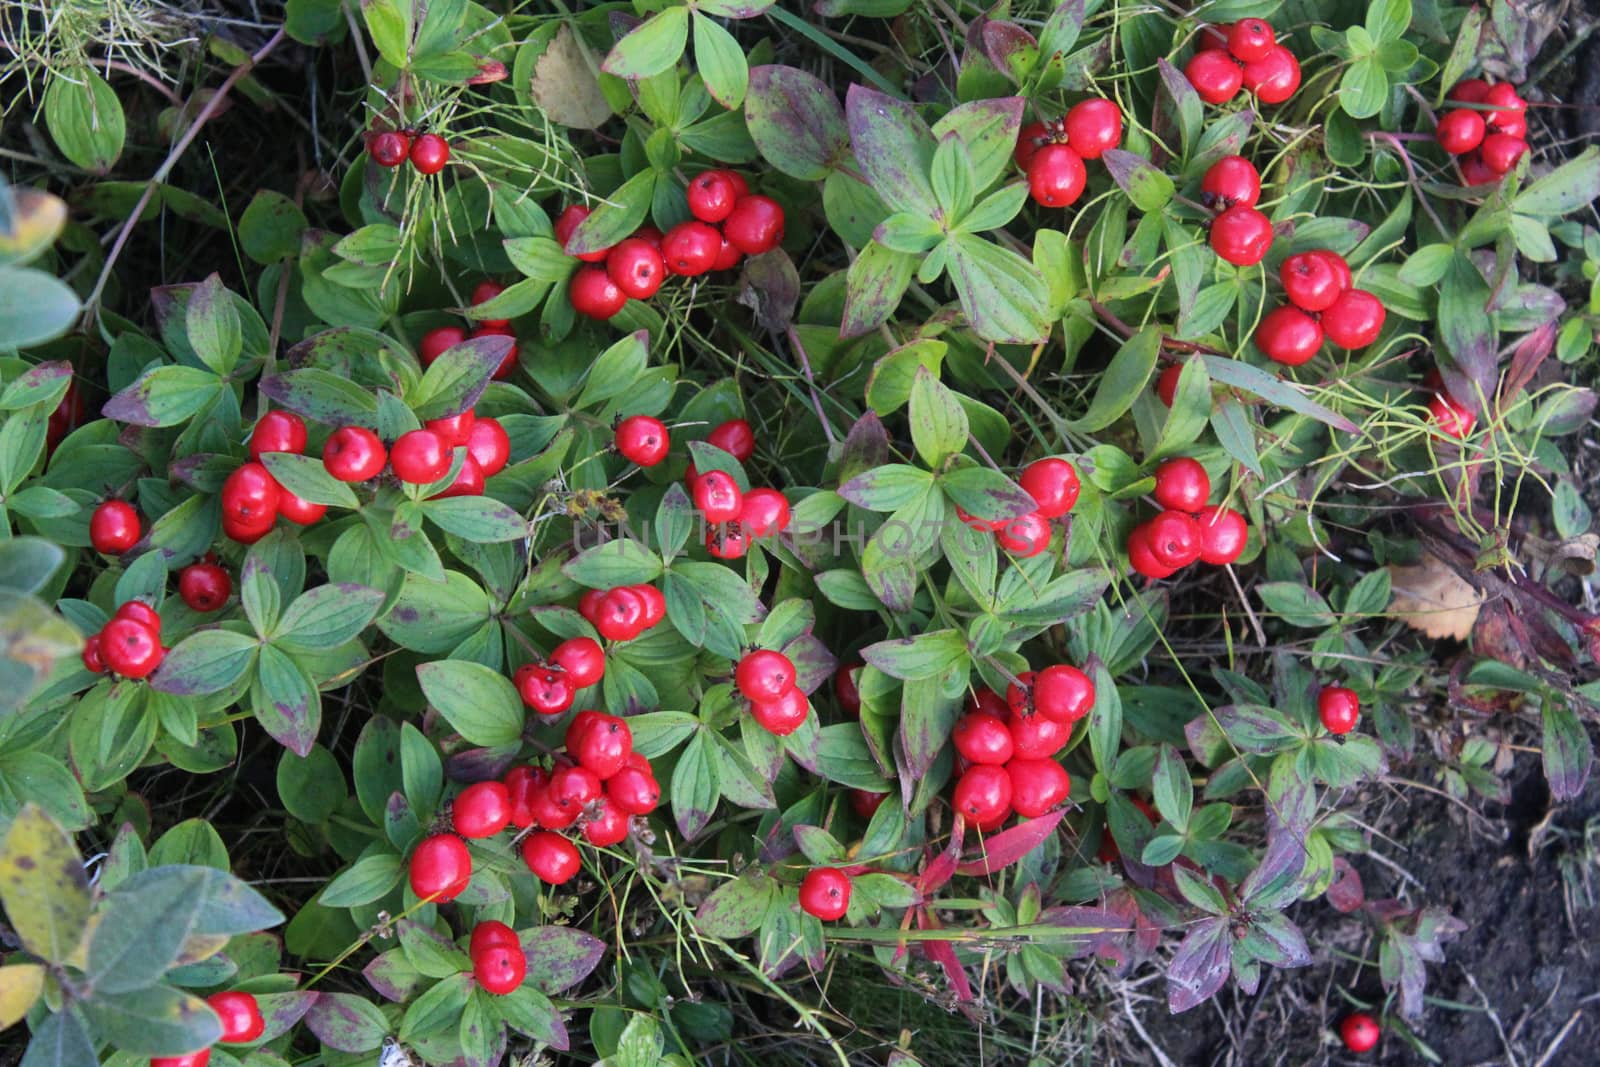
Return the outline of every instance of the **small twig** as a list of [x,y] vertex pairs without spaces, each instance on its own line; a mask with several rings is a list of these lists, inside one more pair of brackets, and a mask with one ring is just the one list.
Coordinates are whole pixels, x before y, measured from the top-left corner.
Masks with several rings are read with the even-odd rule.
[[1471,972],[1462,967],[1462,971],[1471,987],[1482,1003],[1484,1010],[1494,1027],[1503,1047],[1509,1067],[1519,1067],[1519,1062],[1509,1041],[1498,1014],[1494,1009],[1488,999],[1479,986]]
[[174,89],[149,73],[130,64],[115,60],[107,60],[102,65],[108,70],[114,70],[134,77],[161,94],[176,107],[182,108],[185,102]]
[[807,353],[795,327],[791,324],[787,330],[787,337],[791,346],[798,357],[813,405],[830,446],[838,443],[830,422],[825,414]]
[[1267,647],[1267,641],[1262,624],[1253,609],[1232,565],[1230,564],[1224,567],[1230,579],[1255,633],[1259,646],[1263,649]]
[[1176,1067],[1176,1065],[1153,1040],[1131,1008],[1129,1001],[1125,995],[1122,999],[1123,1011],[1137,1033],[1154,1056],[1161,1067]]
[[1367,133],[1368,138],[1388,142],[1399,155],[1407,172],[1409,181],[1417,195],[1417,199],[1442,236],[1449,238],[1451,233],[1433,209],[1429,198],[1424,192],[1408,152],[1395,134],[1379,130],[1374,130]]
[[1532,1067],[1548,1067],[1556,1053],[1581,1018],[1583,1014],[1581,1009],[1575,1011]]

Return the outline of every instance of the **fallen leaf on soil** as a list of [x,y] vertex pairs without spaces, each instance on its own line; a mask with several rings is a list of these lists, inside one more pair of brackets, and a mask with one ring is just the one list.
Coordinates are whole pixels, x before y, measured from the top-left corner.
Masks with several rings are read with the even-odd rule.
[[531,97],[554,123],[572,128],[595,129],[611,116],[613,110],[600,89],[597,76],[598,62],[585,44],[567,25],[562,25],[535,64],[529,87]]
[[1430,637],[1464,640],[1470,633],[1486,596],[1434,555],[1425,554],[1420,564],[1412,567],[1389,565],[1392,588],[1390,614]]

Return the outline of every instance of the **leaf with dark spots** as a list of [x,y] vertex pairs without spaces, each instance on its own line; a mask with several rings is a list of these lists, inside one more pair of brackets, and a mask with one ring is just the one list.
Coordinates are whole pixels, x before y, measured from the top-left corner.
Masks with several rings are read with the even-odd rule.
[[818,638],[809,632],[795,638],[782,647],[781,651],[792,661],[796,669],[795,685],[805,693],[811,694],[831,679],[839,663],[826,645]]
[[594,935],[571,927],[557,926],[543,926],[520,931],[518,935],[527,960],[529,974],[533,976],[535,985],[546,994],[559,993],[579,983],[597,967],[604,955],[606,944]]
[[341,1052],[360,1053],[379,1048],[389,1033],[389,1026],[377,1007],[363,998],[348,993],[319,993],[303,1020],[308,1030],[327,1046]]
[[1061,809],[1040,817],[1027,820],[1013,827],[982,839],[980,857],[957,866],[957,873],[969,876],[986,876],[1017,863],[1052,835],[1066,813]]
[[847,92],[845,109],[851,144],[857,159],[875,191],[894,209],[937,218],[938,204],[931,182],[930,174],[936,143],[932,133],[911,104],[854,83]]
[[777,886],[761,872],[756,870],[721,885],[703,901],[696,913],[696,924],[702,932],[712,936],[730,939],[747,936],[760,926],[770,907]]
[[376,429],[378,409],[376,397],[372,392],[355,382],[319,368],[313,367],[283,373],[264,378],[259,383],[259,390],[277,404],[313,421],[334,427],[353,425]]
[[412,966],[402,949],[393,949],[373,958],[362,971],[369,985],[381,996],[394,1003],[404,1003],[416,994],[424,981],[423,976]]
[[1231,943],[1227,920],[1223,918],[1208,918],[1192,926],[1180,945],[1167,970],[1169,1010],[1175,1014],[1187,1011],[1215,995],[1225,982],[1231,967]]
[[1045,909],[1037,918],[1036,923],[1058,928],[1062,933],[1070,935],[1065,940],[1062,949],[1070,959],[1092,956],[1122,964],[1128,957],[1128,943],[1133,930],[1125,917],[1105,908],[1063,906]]
[[982,27],[981,35],[984,54],[998,69],[1010,76],[1013,81],[1018,81],[1030,71],[1038,57],[1038,43],[1032,35],[1014,23],[987,19]]
[[154,287],[150,291],[152,308],[158,329],[165,335],[171,330],[182,328],[188,301],[198,283],[183,283]]
[[797,269],[787,253],[780,248],[745,259],[736,294],[736,303],[754,310],[758,323],[765,329],[781,333],[790,326],[801,295],[801,284]]
[[7,384],[0,393],[0,411],[13,411],[36,404],[59,400],[66,388],[63,383],[71,379],[73,372],[72,365],[66,361],[50,361],[33,366]]
[[791,67],[766,65],[751,68],[744,108],[750,135],[764,158],[777,170],[794,178],[811,181],[822,180],[848,156],[849,134],[842,108],[831,88],[811,74]]
[[278,993],[256,993],[257,1003],[265,1023],[265,1029],[257,1042],[264,1043],[287,1033],[301,1021],[317,1000],[318,994],[308,991],[291,991]]
[[452,753],[445,761],[446,774],[450,780],[467,783],[501,779],[517,761],[514,753],[507,753],[504,748],[471,748]]
[[879,415],[869,410],[854,423],[848,432],[837,460],[840,482],[846,481],[863,471],[878,467],[887,462],[890,446],[888,434]]

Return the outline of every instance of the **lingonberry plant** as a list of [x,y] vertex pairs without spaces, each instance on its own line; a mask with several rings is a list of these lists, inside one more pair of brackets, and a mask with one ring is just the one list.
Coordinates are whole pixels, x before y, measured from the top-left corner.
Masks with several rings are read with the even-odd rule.
[[[1357,1013],[1329,1015],[1349,1050],[1424,1039],[1425,970],[1463,926],[1440,907],[1366,895],[1355,869],[1380,842],[1356,813],[1364,787],[1420,763],[1460,791],[1497,795],[1484,753],[1449,730],[1520,731],[1559,801],[1585,788],[1600,625],[1568,580],[1595,562],[1579,465],[1562,440],[1589,425],[1596,397],[1566,372],[1591,368],[1600,241],[1583,211],[1600,190],[1600,151],[1564,155],[1541,124],[1539,88],[1486,55],[1499,21],[1454,4],[1374,0],[1363,10],[1225,0],[1202,13],[1121,0],[999,6],[829,0],[800,12],[765,0],[561,7],[410,0],[308,0],[244,51],[220,31],[210,50],[230,69],[187,101],[108,31],[41,25],[6,70],[40,89],[42,125],[69,166],[7,144],[15,185],[0,185],[0,669],[0,898],[13,939],[0,974],[0,1027],[27,1022],[32,1063],[273,1067],[290,1061],[687,1063],[767,1026],[745,998],[772,997],[839,1063],[895,1044],[865,1012],[847,1034],[818,989],[894,987],[969,1015],[1077,998],[1084,1018],[1107,983],[1158,969],[1173,1013],[1318,959],[1306,930],[1366,922],[1381,947]],[[294,177],[180,168],[196,140],[306,90],[306,69],[339,78],[310,115]],[[153,217],[228,236],[168,259]],[[124,99],[156,102],[125,165]],[[1474,643],[1455,663],[1409,632]],[[890,1062],[920,1062],[910,1027]]]

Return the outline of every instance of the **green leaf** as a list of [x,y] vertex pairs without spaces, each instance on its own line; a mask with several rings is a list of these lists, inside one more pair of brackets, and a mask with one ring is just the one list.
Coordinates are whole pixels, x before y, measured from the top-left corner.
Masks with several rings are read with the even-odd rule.
[[1148,327],[1123,343],[1102,376],[1100,385],[1088,411],[1084,416],[1066,423],[1076,433],[1092,433],[1105,429],[1123,415],[1144,390],[1156,365],[1162,338],[1158,328]]
[[104,416],[123,422],[146,427],[168,427],[184,422],[212,403],[221,388],[217,375],[210,370],[184,366],[156,366],[147,370],[134,382],[109,399],[103,407]]
[[842,109],[831,88],[807,72],[790,67],[768,65],[751,69],[744,108],[749,134],[763,158],[782,174],[804,181],[819,181],[826,178],[849,153],[849,134]]
[[1399,39],[1412,24],[1412,0],[1371,0],[1366,13],[1365,28],[1375,42],[1385,42]]
[[527,521],[512,508],[490,497],[482,496],[432,498],[422,503],[422,509],[429,519],[443,529],[474,544],[489,544],[517,540],[528,536],[529,528]]
[[489,747],[511,744],[521,739],[525,716],[523,706],[511,682],[498,672],[476,663],[448,660],[421,664],[416,669],[418,680],[426,697],[460,735],[472,744]]
[[1187,830],[1193,807],[1193,786],[1186,763],[1176,749],[1169,745],[1161,745],[1152,781],[1152,797],[1156,807],[1164,819],[1181,833]]
[[115,91],[100,75],[86,65],[66,72],[52,72],[44,98],[45,123],[62,154],[75,165],[103,175],[116,163],[123,149],[126,131],[124,114]]
[[355,425],[376,429],[378,404],[375,394],[360,384],[320,368],[311,367],[287,372],[262,379],[259,385],[261,391],[278,404],[312,421],[333,426]]
[[749,81],[749,71],[743,49],[729,32],[707,15],[697,10],[693,14],[693,24],[695,63],[707,90],[716,101],[731,110],[738,109],[743,102]]
[[283,452],[263,453],[261,461],[281,486],[296,496],[310,503],[354,509],[359,506],[359,500],[348,484],[332,477],[319,457]]
[[1306,628],[1318,628],[1330,625],[1334,622],[1334,616],[1325,599],[1310,587],[1297,582],[1284,581],[1262,583],[1256,588],[1264,605],[1291,625]]
[[[66,1005],[61,1011],[46,1014],[41,1022],[34,1028],[25,1053],[20,1060],[19,1067],[85,1067],[99,1062],[94,1042],[77,1008]],[[23,974],[23,964],[5,968],[5,972]]]
[[965,215],[972,206],[977,192],[972,159],[964,143],[956,133],[943,136],[934,153],[931,176],[934,193],[946,219],[955,220]]
[[567,577],[580,584],[592,588],[605,589],[654,581],[662,573],[662,565],[658,556],[640,543],[628,538],[619,538],[584,551],[563,566],[562,571]]
[[1547,217],[1564,216],[1579,210],[1600,195],[1600,148],[1590,147],[1581,154],[1526,187],[1513,199],[1512,206],[1516,212]]
[[844,316],[840,328],[840,335],[847,338],[859,336],[875,329],[889,318],[898,307],[917,266],[917,258],[912,255],[895,251],[873,239],[867,243],[848,270]]
[[1339,90],[1339,100],[1344,111],[1352,117],[1359,119],[1370,118],[1379,112],[1388,96],[1389,88],[1388,76],[1379,60],[1374,56],[1359,59],[1347,67],[1341,79]]
[[1306,416],[1343,432],[1359,433],[1358,427],[1347,418],[1306,397],[1299,387],[1239,360],[1217,356],[1202,356],[1208,373],[1212,380],[1233,388],[1244,390],[1274,405]]
[[961,300],[963,310],[979,336],[986,340],[999,342],[1030,343],[1040,341],[1049,334],[1045,318],[1049,291],[1030,262],[1011,251],[972,234],[957,233],[951,235],[945,247],[949,250],[948,272]]
[[244,253],[259,264],[271,264],[297,255],[301,245],[301,237],[308,225],[304,212],[288,197],[270,189],[260,189],[254,195],[239,221],[239,241]]
[[909,401],[909,420],[913,442],[922,460],[931,468],[941,468],[950,457],[965,449],[968,436],[968,424],[966,415],[953,393],[923,366],[916,370]]
[[91,900],[82,862],[69,836],[41,808],[30,802],[16,815],[0,847],[0,897],[9,923],[26,950],[46,961],[61,963],[70,958],[80,943],[89,914]]
[[273,642],[287,651],[308,653],[334,648],[356,637],[373,620],[384,600],[383,592],[362,586],[344,583],[324,585],[306,592],[290,604],[275,628]]
[[592,362],[584,387],[574,406],[580,408],[594,407],[623,395],[636,387],[636,383],[646,370],[648,353],[648,331],[641,330],[620,339]]
[[[652,204],[657,177],[655,170],[645,170],[635,175],[597,205],[568,239],[565,250],[573,255],[608,249],[635,231],[644,220]],[[667,10],[685,11],[681,7]]]
[[1442,105],[1448,92],[1478,60],[1480,42],[1485,15],[1482,7],[1474,5],[1465,12],[1459,28],[1455,34],[1450,53],[1445,62],[1434,102],[1435,108]]
[[1134,205],[1147,214],[1157,213],[1170,202],[1175,192],[1175,185],[1171,178],[1144,158],[1122,149],[1108,149],[1101,155],[1108,172]]
[[259,641],[248,635],[220,629],[199,631],[184,639],[167,654],[158,670],[150,679],[151,686],[159,691],[183,697],[201,696],[223,691],[238,681],[254,664]]
[[693,840],[708,825],[721,792],[717,763],[704,731],[695,734],[680,756],[672,774],[670,795],[675,821],[682,837]]
[[240,586],[241,603],[247,618],[257,634],[264,638],[273,632],[280,616],[282,593],[272,571],[270,562],[263,547],[265,540],[252,547],[247,554],[241,573]]
[[617,42],[602,64],[603,71],[614,76],[633,79],[645,78],[666,71],[681,57],[687,44],[689,12],[687,7],[669,7],[652,16]]
[[165,878],[145,879],[111,892],[103,902],[88,948],[88,975],[97,993],[123,993],[151,986],[177,961],[187,939],[194,934],[205,895],[205,867],[167,867]]
[[285,749],[281,755],[276,772],[276,785],[280,802],[291,816],[303,822],[317,824],[330,817],[347,796],[344,774],[339,762],[328,749],[316,744],[304,757]]
[[967,639],[958,629],[943,629],[910,637],[887,640],[863,648],[860,653],[865,662],[894,678],[909,680],[937,677],[965,660],[968,654]]
[[512,338],[499,335],[486,335],[468,339],[439,355],[427,369],[414,388],[408,391],[405,399],[420,421],[452,416],[474,406],[515,343]]
[[379,900],[398,884],[403,870],[403,863],[398,855],[388,852],[379,852],[364,857],[335,877],[324,890],[319,900],[324,906],[336,908],[354,907]]
[[408,65],[413,29],[411,0],[363,0],[360,6],[370,34],[382,57],[394,67],[403,69]]
[[846,95],[846,120],[855,157],[872,187],[892,209],[933,215],[939,210],[930,175],[936,144],[933,135],[911,104],[857,84],[851,84]]
[[252,710],[257,719],[272,737],[302,756],[314,745],[320,722],[321,705],[316,684],[301,664],[273,645],[265,645],[260,650],[257,673],[250,692]]
[[1594,757],[1592,744],[1582,722],[1568,704],[1558,699],[1547,699],[1542,702],[1543,741],[1541,746],[1546,777],[1552,796],[1558,800],[1568,800],[1580,796],[1591,772]]
[[142,989],[118,994],[98,995],[84,1002],[84,1008],[97,1036],[124,1052],[143,1057],[176,1056],[204,1048],[221,1039],[221,1025],[218,1016],[199,998],[161,984]]

